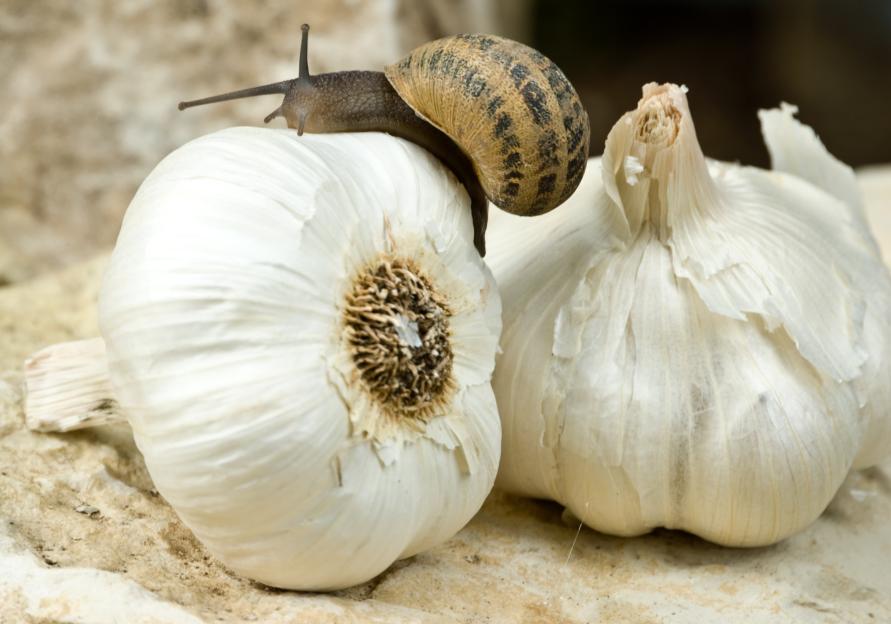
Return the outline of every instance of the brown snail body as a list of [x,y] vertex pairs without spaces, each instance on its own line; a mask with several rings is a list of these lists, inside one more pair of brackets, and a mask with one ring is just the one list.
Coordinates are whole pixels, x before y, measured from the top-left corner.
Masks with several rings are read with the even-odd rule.
[[180,110],[198,105],[265,94],[284,94],[283,103],[264,120],[284,116],[290,128],[311,133],[381,131],[410,140],[439,157],[464,185],[470,197],[474,228],[474,243],[481,255],[485,254],[484,236],[487,222],[487,198],[502,209],[521,215],[537,215],[551,210],[570,196],[582,178],[588,153],[589,132],[588,118],[574,89],[556,65],[539,52],[520,43],[490,35],[460,35],[437,40],[421,46],[383,72],[348,71],[309,75],[307,57],[308,25],[303,25],[299,77],[289,80],[179,104]]

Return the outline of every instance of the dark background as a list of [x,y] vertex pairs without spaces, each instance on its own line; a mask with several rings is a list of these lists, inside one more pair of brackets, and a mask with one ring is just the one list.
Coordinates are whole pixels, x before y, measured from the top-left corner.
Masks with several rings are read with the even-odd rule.
[[833,154],[853,167],[891,161],[891,0],[776,0],[613,0],[552,2],[539,0],[533,6],[531,43],[552,58],[573,81],[588,109],[592,130],[591,153],[600,154],[607,132],[623,112],[635,107],[642,84],[651,81],[685,83],[690,89],[689,98],[697,132],[706,155],[719,159],[768,166],[769,160],[761,139],[756,109],[777,106],[782,100],[800,106],[799,119],[813,127]]

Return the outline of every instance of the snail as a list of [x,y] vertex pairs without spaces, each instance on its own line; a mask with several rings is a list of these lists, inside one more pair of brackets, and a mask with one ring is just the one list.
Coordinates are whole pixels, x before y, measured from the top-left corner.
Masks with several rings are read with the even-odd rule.
[[573,86],[555,64],[538,51],[520,43],[493,35],[465,34],[438,39],[417,48],[384,71],[347,71],[310,75],[308,67],[308,24],[303,25],[297,78],[179,103],[179,110],[206,104],[270,94],[284,94],[284,102],[263,120],[267,123],[281,115],[299,134],[380,131],[412,141],[437,156],[463,184],[471,200],[475,248],[484,257],[488,199],[503,210],[518,215],[533,216],[548,212],[566,200],[578,186],[586,166],[589,138],[588,117]]

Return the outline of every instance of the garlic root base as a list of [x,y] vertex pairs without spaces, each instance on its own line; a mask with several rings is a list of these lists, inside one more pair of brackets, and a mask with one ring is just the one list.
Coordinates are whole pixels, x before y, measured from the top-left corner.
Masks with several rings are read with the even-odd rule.
[[99,337],[84,340],[55,344],[40,350],[30,356],[25,363],[26,400],[25,405],[26,425],[30,430],[43,432],[64,432],[125,421],[125,417],[121,412],[110,385],[104,341]]

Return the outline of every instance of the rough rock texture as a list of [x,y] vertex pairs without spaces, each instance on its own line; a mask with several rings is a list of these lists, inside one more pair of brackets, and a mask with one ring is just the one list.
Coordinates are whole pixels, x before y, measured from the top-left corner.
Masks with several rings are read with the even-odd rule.
[[423,41],[456,32],[478,30],[523,37],[529,0],[342,0],[238,2],[234,0],[166,0],[161,2],[90,0],[72,3],[49,0],[6,0],[0,4],[0,208],[0,284],[14,282],[95,254],[115,240],[121,216],[139,183],[164,155],[188,140],[221,127],[257,123],[280,102],[272,96],[178,113],[176,102],[296,76],[301,22],[311,23],[310,68],[315,73],[345,69],[380,69]]
[[[0,622],[178,623],[193,622],[587,622],[758,623],[791,622],[861,623],[891,622],[891,463],[851,475],[822,517],[808,530],[773,547],[747,550],[721,548],[680,532],[662,531],[637,539],[613,538],[564,522],[558,505],[493,494],[477,517],[453,539],[433,551],[399,562],[370,583],[329,596],[271,590],[236,577],[207,555],[155,490],[125,425],[63,435],[34,434],[23,428],[21,362],[29,353],[46,344],[95,335],[95,300],[104,256],[36,281],[0,290]],[[883,179],[871,172],[864,180],[871,217],[891,215],[890,167]],[[891,243],[891,227],[878,236]]]

